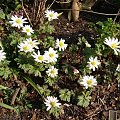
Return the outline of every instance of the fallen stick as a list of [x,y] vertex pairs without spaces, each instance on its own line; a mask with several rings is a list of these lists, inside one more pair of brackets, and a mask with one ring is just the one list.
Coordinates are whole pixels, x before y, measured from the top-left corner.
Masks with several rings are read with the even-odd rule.
[[16,98],[18,93],[19,93],[20,88],[16,88],[16,89],[11,101],[11,105],[14,105],[15,101]]

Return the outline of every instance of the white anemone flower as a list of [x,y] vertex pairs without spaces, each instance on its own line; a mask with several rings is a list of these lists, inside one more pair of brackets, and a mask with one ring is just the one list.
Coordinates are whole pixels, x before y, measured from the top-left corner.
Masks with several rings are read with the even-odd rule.
[[75,68],[73,70],[74,75],[75,74],[78,74],[79,72],[80,71]]
[[60,108],[61,102],[60,104],[56,97],[51,96],[47,96],[47,98],[45,100],[44,104],[45,104],[47,108],[47,112],[48,111],[52,108],[56,107]]
[[58,69],[54,68],[54,66],[51,66],[46,72],[49,77],[53,78],[57,76],[58,74]]
[[52,48],[50,47],[48,51],[45,51],[45,55],[44,53],[46,59],[46,63],[55,62],[57,61],[58,56],[57,51],[56,51]]
[[38,51],[37,55],[34,51],[32,55],[34,57],[35,61],[39,62],[40,63],[44,62],[45,60],[45,56],[44,55],[40,55],[40,51]]
[[59,14],[56,12],[50,10],[46,10],[45,13],[45,17],[48,18],[48,21],[52,21],[54,19],[58,19]]
[[117,38],[112,38],[108,37],[110,38],[105,38],[105,42],[104,43],[113,49],[115,54],[118,55],[118,52],[120,52],[120,40],[119,42]]
[[16,16],[12,16],[11,19],[13,21],[9,21],[12,25],[14,27],[18,27],[19,29],[24,26],[23,25],[23,24],[28,22],[24,21],[28,19],[26,18],[23,19],[23,16],[18,17],[15,15]]
[[119,63],[116,69],[117,72],[120,72],[120,65]]
[[6,53],[2,50],[0,50],[0,62],[3,61],[6,57]]
[[97,81],[96,80],[93,76],[87,76],[89,75],[85,76],[82,78],[82,82],[79,83],[84,86],[86,89],[90,87],[96,86],[97,85]]
[[33,31],[32,27],[29,26],[31,25],[25,25],[23,28],[22,32],[24,32],[29,36],[32,34],[30,33],[34,33],[34,29]]
[[92,56],[91,58],[90,56],[89,61],[88,63],[87,61],[89,69],[93,69],[94,72],[96,67],[97,69],[100,64],[101,64],[100,61],[96,58],[98,57],[93,58]]
[[30,45],[31,45],[32,49],[33,48],[39,49],[37,45],[39,45],[39,42],[36,40],[32,40],[31,38],[27,38],[29,39],[25,39],[27,40],[23,42]]
[[29,52],[33,52],[34,50],[32,46],[31,48],[31,45],[23,42],[23,43],[18,44],[18,49],[19,47],[20,51],[26,52],[25,53]]
[[65,40],[63,39],[59,39],[61,40],[57,39],[56,42],[56,48],[59,48],[59,51],[63,50],[64,52],[65,48],[66,50],[67,44],[65,44]]

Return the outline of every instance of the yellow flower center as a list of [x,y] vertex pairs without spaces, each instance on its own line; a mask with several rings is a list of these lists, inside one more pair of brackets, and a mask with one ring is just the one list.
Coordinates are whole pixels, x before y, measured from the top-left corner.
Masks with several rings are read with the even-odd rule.
[[52,13],[48,16],[53,17],[55,15]]
[[50,105],[53,107],[55,107],[55,102],[50,102]]
[[33,41],[30,41],[29,44],[33,46],[34,45]]
[[112,43],[111,46],[112,50],[113,49],[117,48],[117,44],[116,43]]
[[30,29],[28,28],[27,27],[26,32],[30,32]]
[[24,51],[27,51],[28,49],[27,45],[26,47],[25,45],[23,48]]
[[61,47],[65,46],[64,45],[64,44],[61,40],[59,43],[60,48]]
[[52,74],[55,74],[55,71],[53,70],[52,69],[50,73]]
[[90,85],[92,84],[92,80],[87,80],[87,84]]
[[16,19],[16,23],[19,24],[23,23],[22,22],[20,19]]
[[49,55],[51,58],[55,56],[54,55],[53,53],[49,53]]
[[41,55],[37,58],[42,61],[44,60],[44,57]]
[[94,66],[97,64],[95,63],[97,62],[93,61],[90,63]]

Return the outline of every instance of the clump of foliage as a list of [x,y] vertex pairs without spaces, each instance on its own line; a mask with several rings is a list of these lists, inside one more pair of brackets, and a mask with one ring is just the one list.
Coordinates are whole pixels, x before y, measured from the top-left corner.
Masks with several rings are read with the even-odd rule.
[[12,11],[19,10],[17,9],[21,8],[21,5],[19,0],[1,0],[0,3],[0,8],[3,9],[3,10],[6,15],[10,13]]

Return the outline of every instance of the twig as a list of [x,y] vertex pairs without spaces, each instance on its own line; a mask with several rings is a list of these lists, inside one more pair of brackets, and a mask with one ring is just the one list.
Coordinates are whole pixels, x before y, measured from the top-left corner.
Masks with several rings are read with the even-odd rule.
[[50,9],[51,7],[54,3],[55,1],[56,3],[56,0],[52,0],[54,1],[49,5],[47,9]]
[[[110,16],[117,16],[115,15],[119,16],[120,14],[120,13],[114,14],[101,13],[92,11],[86,10],[80,10],[81,13],[81,11],[85,12],[97,14],[101,15]],[[60,10],[64,10],[68,11],[69,10],[74,10],[72,9],[55,9],[59,11]],[[75,10],[73,11],[77,11],[79,10]]]
[[41,1],[39,1],[38,9],[36,19],[37,19],[40,13],[41,3]]
[[105,2],[111,5],[115,6],[115,5],[111,3],[107,0],[105,0]]
[[[96,108],[96,110],[94,111],[93,112],[87,115],[87,118],[83,119],[86,120],[96,115],[99,113],[103,110],[100,110],[101,106],[99,106],[99,108]],[[100,111],[99,110],[100,110]],[[97,112],[97,113],[96,113]]]
[[101,106],[97,107],[99,108],[95,108],[97,109],[91,113],[87,115],[88,117],[94,114],[98,111],[100,110]]
[[43,16],[45,8],[46,1],[40,0],[39,3],[37,13],[35,20],[36,20],[35,25],[36,25],[43,22]]
[[11,101],[11,105],[14,105],[14,103],[18,93],[19,93],[20,88],[16,88],[16,89]]
[[[91,120],[90,118],[91,118],[99,114],[98,113],[100,113],[102,110],[98,111],[98,112],[92,115],[93,115],[86,118],[84,120]],[[93,120],[93,119],[92,120]]]
[[120,31],[119,29],[114,35],[116,38],[117,34],[119,34],[120,32]]
[[28,14],[27,13],[25,9],[23,4],[23,0],[22,1],[22,8],[24,11],[26,15],[31,26],[33,26]]
[[115,23],[115,22],[117,18],[120,14],[120,9],[119,9],[117,14],[114,19],[113,23]]
[[104,104],[103,99],[99,98],[99,99],[104,106],[105,104],[105,102]]
[[64,2],[56,1],[56,3],[61,3],[62,4],[66,3],[70,3],[71,1]]
[[33,8],[32,12],[33,10],[33,16],[35,20],[35,16],[36,6],[36,0],[34,0]]

